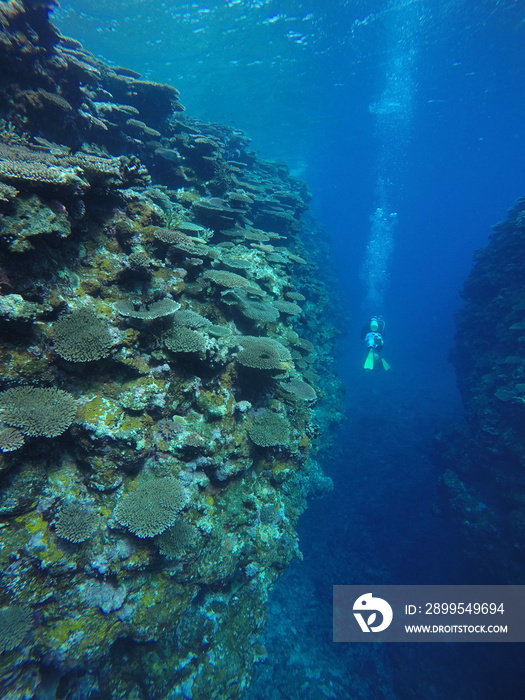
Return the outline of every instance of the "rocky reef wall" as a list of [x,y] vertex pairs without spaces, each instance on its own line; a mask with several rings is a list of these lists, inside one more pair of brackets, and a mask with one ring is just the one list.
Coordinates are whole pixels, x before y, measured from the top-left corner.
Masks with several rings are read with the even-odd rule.
[[461,527],[469,557],[495,581],[522,583],[525,570],[525,367],[525,199],[521,199],[510,212],[507,219],[495,226],[487,247],[477,253],[474,267],[463,289],[464,305],[457,315],[456,343],[451,358],[455,366],[458,384],[466,412],[467,424],[464,432],[444,429],[437,439],[435,454],[444,471],[443,481],[446,507]]
[[258,159],[244,133],[218,124],[203,124],[185,114],[175,88],[145,80],[126,68],[108,66],[72,39],[61,36],[49,19],[53,0],[14,0],[0,3],[0,580],[0,696],[8,698],[238,698],[249,682],[252,665],[266,656],[260,640],[269,588],[293,558],[300,556],[295,525],[308,497],[331,487],[318,462],[330,449],[330,428],[340,421],[340,385],[329,369],[337,331],[329,322],[331,303],[317,251],[315,224],[301,222],[310,197],[304,184],[290,177],[286,165]]

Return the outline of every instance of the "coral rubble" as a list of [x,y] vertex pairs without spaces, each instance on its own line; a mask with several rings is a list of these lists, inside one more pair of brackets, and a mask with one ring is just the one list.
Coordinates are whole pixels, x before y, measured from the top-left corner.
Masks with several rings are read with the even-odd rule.
[[291,560],[299,555],[296,524],[310,494],[330,487],[314,456],[321,453],[313,438],[339,421],[337,381],[329,370],[335,331],[325,320],[330,298],[315,272],[315,232],[300,221],[310,196],[303,184],[290,177],[285,165],[259,160],[242,132],[217,124],[203,124],[185,115],[174,87],[153,83],[124,68],[111,67],[56,30],[49,20],[54,0],[12,0],[0,6],[0,366],[1,605],[0,696],[6,697],[238,698],[248,683],[252,665],[265,656],[257,637],[263,628],[268,589]]

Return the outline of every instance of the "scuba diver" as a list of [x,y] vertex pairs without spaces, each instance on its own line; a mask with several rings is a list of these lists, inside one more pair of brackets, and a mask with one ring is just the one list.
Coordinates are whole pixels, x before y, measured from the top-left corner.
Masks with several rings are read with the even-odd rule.
[[369,370],[386,370],[390,369],[390,365],[385,360],[379,356],[384,344],[384,338],[385,321],[379,316],[373,316],[363,328],[361,332],[361,338],[368,349],[367,356],[364,365],[364,369]]

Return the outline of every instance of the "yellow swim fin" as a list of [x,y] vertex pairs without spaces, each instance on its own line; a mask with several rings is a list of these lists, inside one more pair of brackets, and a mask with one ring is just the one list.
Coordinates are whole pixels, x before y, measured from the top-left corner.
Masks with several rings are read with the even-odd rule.
[[385,371],[389,370],[392,367],[385,361],[387,360],[381,359],[382,364]]
[[366,359],[364,365],[364,369],[373,370],[374,366],[374,353],[373,348],[370,348]]

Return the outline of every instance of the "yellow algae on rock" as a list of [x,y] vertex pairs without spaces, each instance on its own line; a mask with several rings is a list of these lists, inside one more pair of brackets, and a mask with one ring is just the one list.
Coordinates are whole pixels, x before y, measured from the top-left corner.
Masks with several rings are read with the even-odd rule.
[[77,414],[78,421],[82,423],[99,437],[112,435],[125,415],[124,410],[114,401],[108,398],[101,396],[95,396],[79,407]]

